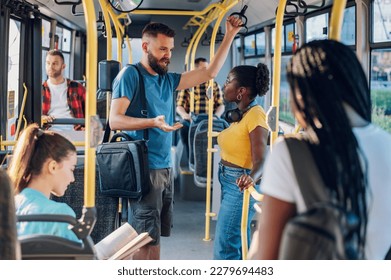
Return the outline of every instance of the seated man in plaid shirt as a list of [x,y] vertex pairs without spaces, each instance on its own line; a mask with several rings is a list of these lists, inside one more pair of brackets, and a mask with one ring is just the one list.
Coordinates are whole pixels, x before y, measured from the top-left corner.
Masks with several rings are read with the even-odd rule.
[[[42,121],[50,122],[57,118],[84,118],[85,114],[85,103],[86,91],[83,85],[75,81],[68,79],[63,76],[63,71],[66,66],[63,54],[58,50],[51,50],[47,53],[45,66],[48,79],[42,84]],[[85,128],[80,125],[53,125],[49,128],[52,130],[82,130]]]
[[[180,131],[181,139],[182,139],[185,151],[188,152],[189,149],[188,144],[188,140],[189,128],[191,120],[190,107],[190,92],[188,89],[183,91],[179,92],[176,102],[176,111],[179,116],[183,119],[182,122],[183,126]],[[208,101],[207,90],[208,82],[199,85],[194,88],[194,113],[195,115],[208,113]],[[223,113],[225,109],[222,93],[220,88],[216,81],[214,83],[213,88],[214,106],[213,110],[213,114],[220,118]],[[195,67],[197,69],[207,68],[208,64],[206,59],[202,57],[194,59]]]

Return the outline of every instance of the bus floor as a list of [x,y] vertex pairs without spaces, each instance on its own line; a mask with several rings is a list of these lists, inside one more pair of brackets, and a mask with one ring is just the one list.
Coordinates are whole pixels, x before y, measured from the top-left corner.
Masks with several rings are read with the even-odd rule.
[[170,237],[161,237],[161,260],[209,260],[213,259],[213,241],[216,222],[211,219],[210,228],[210,241],[203,241],[205,234],[205,201],[191,201],[181,199],[177,189],[176,191],[174,201],[174,207],[173,226]]

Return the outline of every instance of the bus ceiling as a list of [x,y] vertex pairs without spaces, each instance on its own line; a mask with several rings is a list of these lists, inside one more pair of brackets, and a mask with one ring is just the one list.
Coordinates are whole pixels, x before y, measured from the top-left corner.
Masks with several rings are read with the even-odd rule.
[[[167,9],[167,7],[175,7],[174,11],[201,11],[210,5],[217,2],[212,0],[167,0],[163,1],[145,0],[130,1],[128,5],[124,4],[120,6],[116,4],[117,0],[106,0],[112,5],[116,6],[116,10],[132,10],[129,14],[134,25],[143,25],[147,22],[153,20],[153,15],[141,15],[139,12],[158,10],[162,11]],[[26,0],[33,4],[37,4],[42,14],[55,19],[67,27],[79,30],[85,30],[85,22],[83,16],[76,16],[83,10],[81,5],[77,6],[78,0]],[[238,2],[238,4],[230,10],[239,12],[245,4],[248,6],[246,13],[248,20],[247,26],[252,30],[267,24],[272,24],[276,14],[276,10],[279,0],[244,0]],[[309,12],[322,5],[329,5],[333,2],[330,0],[306,0],[305,2],[301,0],[287,1],[287,12],[297,11],[294,5],[298,6],[298,12],[304,11]],[[96,2],[95,7],[97,16],[100,9],[100,5]],[[55,3],[66,3],[69,7],[57,4]],[[302,7],[301,3],[308,6],[308,10]]]

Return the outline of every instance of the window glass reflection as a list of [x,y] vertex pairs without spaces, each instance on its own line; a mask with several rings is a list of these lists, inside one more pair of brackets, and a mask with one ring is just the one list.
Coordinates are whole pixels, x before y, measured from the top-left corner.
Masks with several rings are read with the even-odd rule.
[[323,14],[308,18],[307,17],[305,25],[306,27],[306,42],[319,39],[327,39],[328,37],[328,13],[324,13],[326,14]]
[[9,31],[8,60],[7,97],[7,120],[8,118],[7,127],[7,139],[13,140],[15,135],[15,130],[16,120],[19,114],[18,110],[19,96],[19,89],[20,55],[20,33],[21,23],[18,21],[12,19],[10,20]]
[[374,42],[380,42],[391,41],[391,4],[389,1],[379,0],[374,0],[372,3],[372,19],[373,33],[372,37]]
[[356,29],[356,16],[355,12],[356,12],[355,6],[353,6],[346,9],[345,8],[341,32],[341,42],[342,42],[347,45],[355,45]]

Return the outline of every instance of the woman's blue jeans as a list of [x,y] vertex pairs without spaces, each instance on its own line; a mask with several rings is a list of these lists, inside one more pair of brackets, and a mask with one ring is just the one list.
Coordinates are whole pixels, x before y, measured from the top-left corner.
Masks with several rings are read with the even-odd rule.
[[[214,245],[214,259],[220,260],[237,259],[242,259],[241,228],[242,209],[243,201],[243,195],[236,183],[236,180],[243,174],[249,174],[250,170],[249,169],[235,168],[225,166],[220,163],[219,166],[219,179],[221,186],[221,203],[216,226]],[[255,213],[255,210],[253,206],[256,201],[251,197],[249,205],[248,226],[247,230],[248,242],[245,246],[249,246],[250,240],[250,223]],[[259,191],[259,187],[255,188]]]

